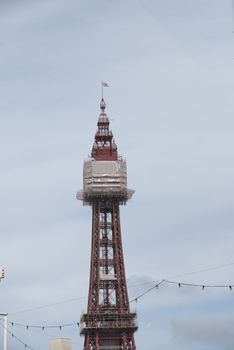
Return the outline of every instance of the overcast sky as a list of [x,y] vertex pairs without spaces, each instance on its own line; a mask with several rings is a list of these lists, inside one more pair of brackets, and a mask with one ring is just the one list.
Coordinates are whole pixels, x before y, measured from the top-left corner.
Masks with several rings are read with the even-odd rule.
[[[97,122],[101,93],[100,84],[103,79],[110,85],[105,90],[107,110],[119,152],[127,158],[129,187],[136,190],[134,197],[121,211],[122,231],[130,298],[134,298],[163,277],[182,282],[208,284],[234,284],[234,265],[176,278],[174,276],[234,262],[234,194],[233,79],[233,30],[231,1],[223,0],[39,0],[0,0],[0,106],[1,128],[0,222],[1,246],[0,265],[5,266],[6,276],[0,286],[0,312],[9,312],[9,321],[37,325],[55,325],[77,322],[87,305],[91,233],[91,209],[75,199],[76,191],[82,188],[83,159],[90,154]],[[232,350],[234,342],[234,294],[225,289],[213,289],[202,291],[196,288],[163,285],[132,305],[138,312],[139,330],[136,335],[137,350]],[[35,350],[47,349],[50,336],[72,337],[73,349],[82,349],[83,343],[77,327],[42,331],[9,326],[9,330]],[[25,348],[14,339],[9,338],[9,350],[19,350]]]

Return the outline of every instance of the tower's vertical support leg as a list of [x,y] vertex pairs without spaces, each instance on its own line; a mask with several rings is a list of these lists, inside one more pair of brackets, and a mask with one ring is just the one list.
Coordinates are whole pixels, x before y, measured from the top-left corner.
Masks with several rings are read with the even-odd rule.
[[94,203],[93,205],[93,209],[92,232],[92,238],[91,255],[90,276],[89,299],[88,304],[88,308],[89,312],[96,310],[97,310],[99,302],[99,259],[100,255],[99,248],[100,244],[99,229],[99,219],[100,211],[98,203]]
[[129,312],[129,306],[127,288],[127,287],[124,264],[123,252],[122,243],[121,231],[120,220],[119,206],[117,203],[113,205],[113,225],[115,253],[115,259],[118,283],[117,292],[118,290],[118,295],[117,299],[119,302],[119,311],[125,312]]
[[98,332],[96,332],[95,341],[95,350],[99,350],[99,336]]
[[88,333],[86,337],[85,336],[84,350],[89,350],[90,348],[90,336]]

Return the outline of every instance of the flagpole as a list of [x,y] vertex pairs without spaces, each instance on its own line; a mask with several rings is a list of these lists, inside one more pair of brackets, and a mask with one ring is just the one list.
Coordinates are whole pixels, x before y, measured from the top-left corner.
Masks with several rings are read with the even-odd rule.
[[102,87],[102,100],[103,98],[103,89],[104,87],[108,87],[108,84],[102,81],[101,85]]

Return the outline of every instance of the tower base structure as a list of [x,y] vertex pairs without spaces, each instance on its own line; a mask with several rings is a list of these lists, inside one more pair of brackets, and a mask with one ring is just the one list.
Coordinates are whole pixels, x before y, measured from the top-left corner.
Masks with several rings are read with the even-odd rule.
[[85,335],[85,339],[84,350],[91,350],[89,349],[98,350],[136,350],[135,342],[134,337],[134,333],[137,329],[137,326],[135,322],[135,314],[131,314],[126,317],[126,315],[118,315],[118,317],[114,314],[110,314],[105,317],[96,315],[84,314],[81,319],[82,321],[82,325],[81,334]]

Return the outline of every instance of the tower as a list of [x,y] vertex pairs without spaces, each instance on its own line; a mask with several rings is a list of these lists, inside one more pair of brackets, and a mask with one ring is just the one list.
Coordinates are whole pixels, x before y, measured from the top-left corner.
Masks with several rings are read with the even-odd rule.
[[109,120],[105,111],[106,107],[105,102],[102,98],[100,105],[101,112],[98,120],[95,138],[90,158],[84,162],[83,181],[83,191],[77,192],[77,198],[81,200],[92,207],[92,232],[90,278],[89,286],[88,307],[87,312],[81,316],[81,328],[80,333],[85,336],[84,345],[84,350],[136,350],[134,338],[134,333],[137,329],[136,318],[136,313],[130,311],[125,272],[121,233],[120,218],[120,211],[119,206],[126,203],[129,198],[133,195],[134,191],[127,188],[127,175],[126,162],[122,157],[118,155],[117,147],[113,139],[113,135],[109,127]]

